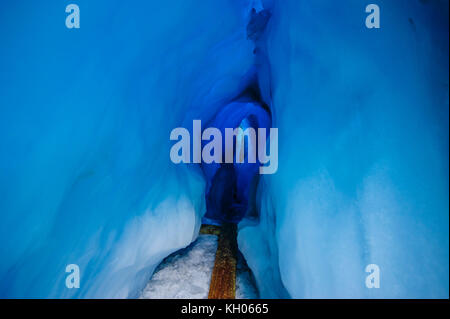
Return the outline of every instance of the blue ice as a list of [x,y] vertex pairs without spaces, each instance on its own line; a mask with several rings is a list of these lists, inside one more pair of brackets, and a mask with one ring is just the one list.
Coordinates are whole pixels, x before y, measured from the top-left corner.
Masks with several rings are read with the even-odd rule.
[[[258,83],[262,102],[269,106],[271,113],[270,125],[279,129],[279,161],[277,174],[260,176],[257,187],[245,184],[244,191],[256,195],[248,204],[252,213],[239,224],[238,245],[253,272],[262,298],[449,298],[448,98],[448,1],[376,0],[381,9],[381,29],[365,29],[365,4],[360,1],[294,0],[141,1],[135,5],[116,0],[76,0],[81,9],[81,29],[66,29],[64,4],[24,0],[0,3],[0,243],[0,298],[136,298],[163,258],[195,241],[206,208],[205,195],[208,181],[203,170],[195,164],[175,165],[170,160],[170,130],[179,126],[190,127],[194,118],[209,124],[224,106],[231,104],[250,83]],[[67,264],[78,264],[81,272],[80,289],[68,289],[65,284]],[[365,266],[377,263],[381,273],[380,288],[367,289]]]

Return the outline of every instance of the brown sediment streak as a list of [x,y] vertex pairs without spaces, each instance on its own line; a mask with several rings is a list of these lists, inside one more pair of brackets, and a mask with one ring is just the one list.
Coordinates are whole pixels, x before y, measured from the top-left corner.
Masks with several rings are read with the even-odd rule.
[[215,261],[210,284],[210,288],[208,298],[211,299],[235,299],[236,269],[236,257],[237,253],[236,232],[236,225],[232,224],[222,225],[220,232],[218,242],[218,246],[216,254]]
[[199,233],[203,235],[214,235],[219,236],[220,232],[220,226],[210,225],[202,224],[204,225],[201,225],[200,231]]

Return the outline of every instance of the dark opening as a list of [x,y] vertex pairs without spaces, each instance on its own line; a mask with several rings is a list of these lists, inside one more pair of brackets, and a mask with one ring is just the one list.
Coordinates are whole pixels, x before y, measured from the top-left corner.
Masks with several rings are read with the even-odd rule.
[[[225,128],[241,128],[243,132],[252,127],[256,134],[256,140],[252,141],[247,134],[241,134],[233,138],[233,163],[225,163],[225,138],[222,143],[222,163],[202,163],[202,169],[205,175],[207,182],[205,193],[207,211],[204,217],[203,223],[208,224],[237,223],[245,217],[248,211],[250,197],[254,196],[259,177],[259,168],[261,164],[258,157],[258,128],[266,128],[266,140],[271,126],[271,115],[269,107],[260,99],[259,91],[256,86],[249,86],[246,90],[230,103],[223,107],[210,122],[208,126],[218,128],[225,137]],[[244,163],[237,163],[235,151],[243,150]],[[250,163],[249,159],[250,152],[256,155],[256,163]]]

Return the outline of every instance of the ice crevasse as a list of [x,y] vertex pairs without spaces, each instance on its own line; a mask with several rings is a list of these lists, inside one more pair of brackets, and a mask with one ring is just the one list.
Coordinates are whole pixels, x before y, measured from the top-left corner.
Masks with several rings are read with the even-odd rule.
[[[136,298],[163,258],[195,241],[205,209],[205,178],[196,164],[176,165],[169,160],[171,129],[182,126],[189,128],[195,118],[209,123],[221,108],[233,101],[252,81],[258,83],[262,100],[270,108],[272,126],[279,129],[279,162],[276,174],[260,176],[252,206],[258,217],[245,219],[239,224],[238,245],[254,274],[262,298],[448,298],[448,209],[448,1],[377,0],[381,13],[381,29],[365,28],[365,5],[358,1],[294,0],[144,1],[131,5],[118,0],[76,1],[81,10],[81,29],[70,30],[65,27],[65,5],[25,0],[0,3],[0,240],[0,296],[6,298],[24,297],[89,298]],[[382,272],[380,289],[365,288],[365,266],[376,263]],[[67,289],[65,266],[78,263],[81,271],[80,289]],[[268,21],[249,33],[252,10],[271,13]]]

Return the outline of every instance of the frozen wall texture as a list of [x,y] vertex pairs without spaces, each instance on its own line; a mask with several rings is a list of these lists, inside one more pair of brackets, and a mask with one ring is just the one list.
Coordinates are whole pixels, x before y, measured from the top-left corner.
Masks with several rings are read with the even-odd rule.
[[[364,1],[274,1],[272,18],[268,26],[266,47],[270,66],[273,101],[273,125],[279,128],[279,168],[277,174],[263,177],[259,188],[261,220],[258,226],[241,225],[239,244],[262,289],[262,296],[272,294],[271,287],[284,285],[293,298],[336,298],[355,297],[448,298],[448,235],[449,198],[448,194],[448,1],[373,1],[381,7],[381,29],[365,29]],[[380,289],[367,289],[365,285],[365,266],[374,263],[380,267]],[[264,278],[271,278],[272,282],[268,285]]]
[[[322,298],[327,297],[448,297],[448,1],[376,0],[381,9],[381,30],[365,29],[365,3],[357,0],[280,0],[154,1],[76,0],[81,10],[81,29],[71,31],[65,27],[65,3],[24,0],[0,2],[0,297],[126,298],[138,296],[162,258],[194,241],[204,212],[205,177],[197,165],[173,165],[170,160],[170,131],[177,126],[191,127],[193,118],[207,124],[222,107],[230,103],[256,77],[263,101],[272,109],[272,126],[279,128],[279,157],[277,174],[261,177],[253,205],[259,209],[259,219],[242,221],[238,235],[239,246],[255,276],[262,297]],[[381,288],[365,288],[365,265],[376,263],[381,269]],[[65,266],[78,263],[81,271],[80,289],[65,288]],[[252,6],[262,13],[248,26]]]
[[[194,118],[208,120],[222,102],[239,93],[241,84],[252,63],[252,51],[246,37],[244,14],[249,10],[238,1],[140,1],[133,4],[120,1],[97,1],[79,0],[82,27],[78,30],[68,30],[65,25],[65,3],[34,1],[3,1],[0,5],[1,58],[0,63],[0,238],[0,297],[134,297],[145,285],[158,263],[170,253],[189,244],[196,236],[204,209],[204,180],[198,167],[175,166],[170,160],[170,130]],[[79,264],[81,272],[80,289],[66,289],[66,264]]]

